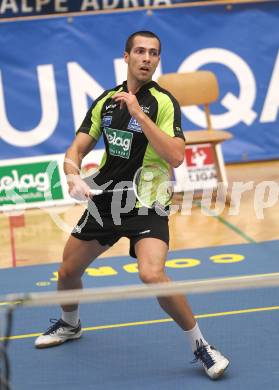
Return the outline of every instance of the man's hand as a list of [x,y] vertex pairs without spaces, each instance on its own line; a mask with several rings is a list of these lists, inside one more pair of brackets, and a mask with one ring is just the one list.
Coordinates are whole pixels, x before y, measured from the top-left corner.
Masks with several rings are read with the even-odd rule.
[[126,103],[127,107],[127,108],[131,116],[136,117],[137,115],[138,114],[142,112],[141,109],[141,108],[135,95],[130,92],[129,93],[125,92],[121,92],[117,93],[112,97],[115,101],[120,103],[120,109],[122,109]]
[[71,174],[66,175],[68,186],[68,191],[71,197],[77,200],[82,201],[87,200],[90,196],[90,187],[83,181],[79,175]]

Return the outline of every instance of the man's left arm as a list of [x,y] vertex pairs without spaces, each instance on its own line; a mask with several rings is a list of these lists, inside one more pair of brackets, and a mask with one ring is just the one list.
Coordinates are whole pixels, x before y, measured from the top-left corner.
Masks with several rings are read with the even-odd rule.
[[115,95],[114,100],[121,102],[125,102],[129,111],[130,115],[134,117],[140,125],[143,131],[149,142],[155,151],[165,160],[173,167],[177,167],[184,161],[185,149],[185,141],[181,138],[169,135],[160,128],[142,111],[137,99],[136,96],[131,93],[122,92]]

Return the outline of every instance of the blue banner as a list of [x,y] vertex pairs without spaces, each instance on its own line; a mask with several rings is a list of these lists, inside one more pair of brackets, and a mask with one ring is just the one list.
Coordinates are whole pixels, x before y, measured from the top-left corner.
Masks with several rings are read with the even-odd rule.
[[[214,128],[232,131],[234,139],[223,144],[225,162],[279,158],[279,125],[278,121],[279,99],[279,7],[275,2],[234,6],[229,8],[222,6],[158,10],[150,12],[143,11],[123,12],[115,14],[84,15],[71,18],[62,17],[51,19],[0,23],[0,159],[63,153],[72,141],[74,134],[91,102],[102,93],[125,79],[126,69],[122,57],[126,38],[132,32],[145,29],[152,30],[162,38],[162,48],[161,63],[155,78],[161,73],[193,71],[199,69],[215,71],[220,85],[220,99],[212,108]],[[185,130],[191,130],[205,125],[202,110],[197,107],[183,108],[183,125]]]

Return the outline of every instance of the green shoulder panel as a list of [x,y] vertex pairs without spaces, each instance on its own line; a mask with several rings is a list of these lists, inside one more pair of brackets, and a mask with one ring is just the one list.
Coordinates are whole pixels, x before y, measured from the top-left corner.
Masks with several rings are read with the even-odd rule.
[[[158,105],[156,124],[161,130],[170,136],[175,136],[174,132],[175,118],[175,112],[174,105],[170,97],[166,93],[162,92],[157,89],[153,87],[149,90],[152,95],[156,100]],[[170,165],[163,159],[156,152],[148,142],[143,161],[143,165],[155,164],[161,166],[162,168],[169,169]]]
[[165,93],[160,91],[153,87],[149,90],[153,97],[157,100],[158,104],[158,110],[157,114],[156,125],[164,132],[170,136],[175,136],[174,131],[174,125],[176,120],[175,115],[174,103],[173,102],[169,96]]
[[[168,94],[153,87],[149,91],[154,98],[156,99],[158,107],[157,113],[156,124],[163,132],[172,137],[177,136],[176,131],[176,127],[181,127],[180,122],[181,120],[179,107],[177,107],[177,102],[172,100]],[[143,166],[150,165],[156,165],[162,168],[171,172],[171,167],[169,163],[158,155],[158,154],[153,148],[150,143],[148,143],[144,156],[142,164]],[[141,207],[140,201],[137,201],[136,206],[137,208]],[[170,201],[168,205],[172,202]]]

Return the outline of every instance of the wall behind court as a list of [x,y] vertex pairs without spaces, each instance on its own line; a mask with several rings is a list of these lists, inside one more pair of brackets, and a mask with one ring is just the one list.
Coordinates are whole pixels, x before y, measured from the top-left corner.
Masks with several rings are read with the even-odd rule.
[[[220,84],[220,100],[213,107],[213,128],[230,130],[234,135],[234,139],[223,144],[225,162],[232,162],[273,159],[279,158],[279,125],[278,120],[279,98],[279,8],[277,2],[226,6],[222,5],[173,9],[142,10],[70,17],[58,17],[24,21],[0,23],[0,153],[1,159],[64,153],[90,104],[101,92],[125,80],[125,65],[121,58],[126,37],[135,30],[146,29],[156,32],[162,39],[163,49],[160,66],[155,78],[162,73],[191,71],[199,69],[215,71]],[[201,111],[198,107],[183,108],[183,124],[185,131],[205,125]],[[98,147],[104,147],[101,142]]]

